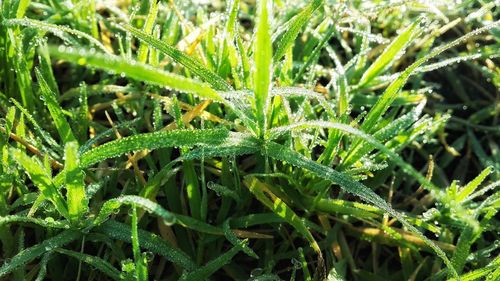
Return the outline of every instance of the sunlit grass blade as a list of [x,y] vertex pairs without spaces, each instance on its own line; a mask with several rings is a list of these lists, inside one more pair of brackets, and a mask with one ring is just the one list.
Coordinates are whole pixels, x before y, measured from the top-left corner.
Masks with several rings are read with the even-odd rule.
[[485,179],[491,172],[493,168],[490,166],[485,169],[475,178],[461,189],[457,195],[456,200],[460,202],[467,198],[470,194],[476,190],[476,189]]
[[[197,267],[188,255],[177,248],[169,244],[162,238],[154,234],[142,230],[138,230],[138,236],[141,243],[140,245],[142,248],[162,256],[168,260],[183,267],[188,270],[193,270]],[[131,235],[131,226],[111,220],[103,223],[99,226],[93,229],[93,231],[104,234],[112,238],[130,243],[132,242]]]
[[277,47],[273,58],[275,62],[279,61],[285,54],[288,48],[293,44],[297,37],[300,31],[308,21],[313,15],[316,10],[323,4],[323,0],[312,0],[309,4],[305,6],[302,10],[285,24],[288,28],[285,32],[280,38],[276,44]]
[[64,229],[68,228],[69,226],[68,222],[62,221],[56,221],[37,218],[18,215],[9,215],[7,216],[0,216],[0,226],[8,224],[17,223],[25,223],[37,225],[41,226],[45,228]]
[[79,166],[78,145],[76,142],[68,142],[65,147],[65,163],[66,181],[65,179],[67,193],[66,193],[69,216],[72,222],[76,222],[88,211],[88,199],[86,198],[85,191],[84,175]]
[[[158,11],[159,5],[158,0],[154,0],[150,2],[150,8],[147,16],[146,21],[143,27],[143,32],[147,35],[151,35],[156,19]],[[148,55],[149,48],[147,43],[142,42],[137,53],[138,61],[142,63],[145,63],[147,59]]]
[[56,252],[72,257],[93,267],[97,269],[104,274],[114,280],[122,280],[120,276],[120,271],[114,267],[107,261],[98,257],[65,249],[56,249]]
[[83,168],[90,166],[106,159],[119,156],[131,151],[136,151],[146,149],[155,149],[165,147],[181,147],[179,146],[192,147],[198,145],[217,145],[223,143],[228,135],[228,130],[222,128],[220,129],[190,130],[185,130],[165,131],[140,134],[112,141],[106,143],[83,153],[80,158],[80,166]]
[[168,45],[167,43],[155,38],[152,36],[144,33],[144,32],[129,25],[124,25],[122,28],[131,33],[136,37],[142,41],[157,49],[171,58],[176,62],[184,66],[190,71],[201,78],[204,81],[210,84],[214,89],[227,91],[233,88],[222,78],[207,68],[195,59],[187,55],[181,51],[172,46]]
[[12,149],[10,150],[10,154],[17,163],[22,166],[25,171],[37,187],[42,193],[44,197],[49,199],[53,203],[60,214],[69,219],[68,209],[66,203],[58,189],[53,184],[51,176],[41,163],[33,158],[31,158],[24,152],[18,149]]
[[79,232],[72,230],[67,230],[63,232],[36,245],[35,245],[20,252],[15,256],[8,261],[3,264],[0,268],[0,277],[2,277],[18,268],[19,267],[24,265],[47,252],[52,251],[69,243],[81,237],[81,235]]
[[204,83],[175,74],[163,71],[144,64],[139,63],[132,60],[127,60],[121,57],[110,55],[101,54],[87,50],[76,50],[69,48],[59,47],[61,48],[50,47],[50,53],[56,58],[67,60],[80,65],[85,65],[102,69],[125,75],[131,78],[148,83],[165,87],[187,93],[191,93],[203,98],[211,99],[218,102],[223,102],[223,100],[216,91],[211,88],[208,84]]
[[[305,224],[303,219],[298,216],[291,208],[270,190],[265,184],[254,177],[249,176],[244,181],[245,184],[258,200],[289,224],[294,227],[296,231],[308,241],[311,247],[318,255],[318,269],[323,272],[324,262],[320,247]],[[274,155],[268,154],[272,157]]]
[[266,128],[266,122],[267,110],[269,103],[269,97],[271,86],[273,65],[272,56],[271,27],[273,12],[273,0],[259,0],[257,7],[256,39],[254,47],[254,64],[253,75],[255,103],[255,114],[258,126],[260,136],[264,136]]
[[29,27],[44,31],[53,33],[55,35],[60,37],[62,34],[67,33],[80,37],[84,38],[103,51],[107,53],[111,52],[100,42],[88,34],[80,31],[63,26],[35,20],[26,18],[22,19],[10,19],[3,22],[6,26],[15,26],[17,25]]
[[458,274],[444,252],[434,243],[422,234],[421,232],[408,222],[402,214],[396,211],[384,200],[378,195],[361,183],[353,180],[348,176],[332,169],[332,168],[319,164],[288,148],[273,142],[267,143],[263,152],[270,157],[286,162],[290,164],[304,169],[319,177],[323,178],[337,184],[346,191],[361,198],[365,201],[378,207],[384,210],[399,221],[406,227],[421,238],[428,246],[434,250],[437,254],[445,263],[451,273],[455,276]]
[[408,27],[395,38],[387,47],[383,52],[370,66],[364,73],[359,83],[360,85],[364,85],[370,82],[374,78],[378,75],[392,62],[397,58],[398,54],[401,54],[411,41],[412,42],[422,31],[421,23],[424,18],[418,18]]
[[44,99],[46,105],[50,113],[62,141],[65,143],[73,141],[76,141],[70,126],[63,114],[62,109],[56,100],[55,93],[52,92],[49,86],[44,78],[42,73],[37,69],[35,69],[35,73],[40,86],[40,91]]

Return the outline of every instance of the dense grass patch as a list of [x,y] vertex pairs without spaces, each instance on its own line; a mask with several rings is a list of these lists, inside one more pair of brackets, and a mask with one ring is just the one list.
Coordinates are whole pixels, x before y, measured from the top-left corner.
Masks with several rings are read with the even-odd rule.
[[281,0],[173,1],[52,1],[0,0],[0,280],[441,280],[500,280],[499,236],[500,170],[500,91],[498,2],[488,1],[291,1]]

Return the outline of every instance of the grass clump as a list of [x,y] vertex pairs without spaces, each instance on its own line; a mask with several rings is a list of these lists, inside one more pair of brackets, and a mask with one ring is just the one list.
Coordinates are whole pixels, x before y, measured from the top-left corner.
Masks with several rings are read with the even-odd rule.
[[496,3],[484,1],[466,1],[445,3],[357,1],[342,3],[327,1],[160,1],[41,1],[1,0],[0,5],[0,158],[0,280],[482,280],[498,280],[498,214],[500,157],[498,153],[499,71],[497,66],[500,32]]

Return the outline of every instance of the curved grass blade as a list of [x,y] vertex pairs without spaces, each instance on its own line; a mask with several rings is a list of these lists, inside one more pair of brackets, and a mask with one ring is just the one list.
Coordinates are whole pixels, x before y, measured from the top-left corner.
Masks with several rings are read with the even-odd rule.
[[62,109],[56,99],[55,95],[50,88],[39,69],[35,67],[35,73],[40,86],[40,91],[44,99],[46,105],[49,110],[51,116],[53,120],[57,130],[63,143],[71,142],[72,141],[76,141],[70,126],[63,114]]
[[243,241],[239,240],[232,230],[230,228],[230,219],[227,219],[223,224],[223,228],[224,234],[228,240],[229,241],[233,244],[233,246],[237,247],[242,246],[241,250],[246,254],[251,257],[257,259],[259,259],[258,255],[249,247]]
[[407,221],[403,214],[396,211],[384,200],[378,195],[361,183],[354,180],[348,176],[307,158],[299,153],[279,144],[272,142],[265,143],[262,153],[268,156],[306,170],[319,177],[330,181],[337,184],[347,192],[357,196],[363,200],[385,211],[402,223],[406,227],[421,238],[445,263],[449,270],[454,276],[458,276],[457,272],[444,252],[438,246],[425,236],[416,228]]
[[368,83],[386,68],[389,64],[395,60],[400,53],[404,51],[404,50],[414,38],[416,38],[422,31],[421,23],[423,19],[422,16],[416,20],[393,40],[382,53],[370,66],[364,73],[360,80],[359,84],[360,86],[364,85]]
[[219,90],[227,91],[232,90],[232,87],[221,77],[207,68],[199,62],[193,58],[188,56],[181,51],[154,37],[145,33],[144,32],[129,25],[117,26],[122,28],[131,33],[136,37],[142,41],[157,49],[171,58],[176,62],[184,66],[190,71],[201,78],[204,81],[210,84],[214,89]]
[[[361,126],[362,131],[370,133],[376,129],[375,125],[379,119],[387,110],[397,96],[399,92],[416,69],[432,58],[457,45],[476,35],[489,30],[499,25],[500,21],[497,21],[478,29],[477,29],[462,36],[448,43],[436,48],[406,68],[386,89],[375,105],[367,115]],[[352,147],[355,147],[361,143],[358,143]]]
[[494,168],[490,166],[485,169],[475,178],[461,189],[457,195],[456,199],[459,203],[460,202],[467,198],[484,180],[491,172]]
[[187,130],[163,131],[159,132],[147,133],[131,136],[109,142],[87,151],[82,154],[80,158],[80,167],[85,168],[104,160],[122,155],[128,152],[146,149],[155,149],[165,147],[181,147],[179,146],[192,147],[198,145],[217,145],[223,143],[228,135],[228,130],[223,128],[221,129]]
[[[145,249],[162,256],[168,260],[182,267],[187,270],[194,270],[197,266],[186,253],[175,247],[169,244],[163,239],[155,234],[142,230],[138,230],[138,237],[141,242],[140,246]],[[115,239],[130,243],[132,242],[131,235],[131,228],[129,225],[118,222],[117,221],[109,220],[94,228],[93,231],[103,234],[113,239]]]
[[251,176],[249,176],[244,179],[245,184],[258,200],[271,210],[277,215],[285,221],[295,228],[295,230],[309,242],[311,247],[318,255],[318,268],[322,269],[324,263],[320,247],[314,238],[303,220],[277,196],[262,182],[256,178]]
[[93,256],[86,254],[73,251],[64,249],[57,249],[56,252],[72,257],[92,266],[97,269],[104,274],[114,280],[122,280],[120,276],[120,271],[119,271],[109,263],[107,261],[96,256]]
[[273,58],[275,62],[279,61],[285,54],[288,48],[293,44],[297,37],[300,31],[303,27],[313,15],[316,10],[323,4],[323,0],[312,0],[301,12],[296,15],[285,24],[289,27],[276,44],[277,48]]
[[[229,263],[234,256],[239,252],[243,245],[239,245],[232,248],[226,252],[215,259],[210,261],[206,265],[195,270],[189,273],[183,275],[179,280],[186,281],[203,281],[208,279],[208,277],[225,265]],[[246,240],[244,240],[240,243],[246,243]]]
[[263,136],[266,129],[266,118],[269,101],[269,95],[271,87],[273,65],[272,56],[271,25],[273,12],[272,8],[273,0],[259,0],[257,7],[256,39],[254,47],[254,64],[253,76],[255,103],[255,114],[259,130],[258,135]]
[[81,237],[81,235],[79,232],[72,230],[67,230],[63,232],[36,245],[29,248],[24,249],[11,259],[3,264],[0,268],[0,277],[2,277],[18,268],[19,267],[24,265],[36,258],[47,252],[52,251],[69,243]]
[[69,218],[69,215],[67,207],[62,195],[59,191],[54,185],[51,177],[41,163],[30,157],[24,152],[18,149],[11,148],[10,153],[15,161],[24,168],[24,170],[28,175],[32,181],[42,193],[44,197],[48,199],[53,203],[60,214],[66,218]]
[[[143,29],[144,34],[149,35],[151,35],[158,12],[159,4],[157,0],[153,0],[150,4],[150,8]],[[147,44],[143,43],[142,42],[137,53],[138,61],[142,63],[145,63],[147,59],[149,49]]]
[[45,228],[64,229],[65,229],[69,228],[69,224],[67,222],[61,221],[56,221],[51,218],[42,219],[18,215],[10,215],[6,216],[0,216],[0,226],[13,223],[28,223],[37,225],[41,226]]
[[166,225],[171,225],[175,223],[176,219],[175,215],[171,213],[163,208],[158,204],[148,199],[139,196],[131,195],[126,195],[128,196],[123,196],[106,201],[102,207],[99,213],[95,219],[92,225],[98,225],[106,221],[113,212],[115,210],[119,208],[123,205],[128,205],[137,206],[151,213],[153,213],[161,217]]
[[79,50],[75,50],[72,48],[58,47],[60,48],[48,47],[53,57],[66,60],[82,65],[86,65],[117,73],[122,73],[131,78],[148,83],[165,87],[182,92],[194,94],[200,97],[210,99],[219,102],[224,102],[217,92],[211,88],[208,84],[174,74],[134,61],[125,59],[118,56],[101,54],[83,49]]
[[13,26],[17,25],[24,26],[41,30],[48,32],[50,32],[59,37],[64,33],[68,33],[76,36],[84,38],[100,49],[107,53],[111,52],[100,42],[88,34],[80,31],[59,25],[52,24],[48,23],[27,18],[21,19],[9,19],[2,22],[7,26]]

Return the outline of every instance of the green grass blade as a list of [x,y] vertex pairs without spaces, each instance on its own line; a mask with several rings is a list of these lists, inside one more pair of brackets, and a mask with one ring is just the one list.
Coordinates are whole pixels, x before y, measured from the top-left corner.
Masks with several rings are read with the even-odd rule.
[[98,257],[65,249],[57,249],[56,252],[72,257],[93,267],[97,269],[104,274],[114,280],[122,280],[120,276],[120,271],[118,270],[105,260]]
[[103,51],[107,53],[110,53],[108,49],[100,42],[91,36],[86,33],[73,29],[59,25],[52,24],[27,18],[21,19],[10,19],[3,22],[6,26],[14,26],[18,25],[33,28],[44,31],[53,33],[55,35],[61,37],[61,34],[68,33],[80,37],[84,38]]
[[204,81],[210,84],[214,89],[219,90],[228,91],[233,88],[221,77],[207,68],[196,60],[164,42],[149,35],[140,30],[133,27],[129,25],[124,25],[122,28],[131,33],[136,37],[142,41],[157,49],[174,60],[176,62],[182,65],[194,74],[200,77]]
[[106,201],[102,207],[99,213],[94,220],[93,225],[98,225],[106,221],[113,212],[115,210],[119,209],[123,205],[129,205],[136,206],[140,207],[150,213],[156,214],[163,219],[166,225],[171,225],[175,223],[176,219],[175,215],[166,210],[158,204],[148,199],[139,196],[131,195],[127,195]]
[[51,90],[49,86],[44,78],[42,73],[36,68],[35,73],[40,86],[40,91],[44,99],[46,105],[50,113],[58,132],[63,143],[67,143],[72,141],[76,141],[70,126],[63,114],[62,108],[61,108],[56,99],[55,94]]
[[69,216],[71,221],[75,223],[79,221],[82,216],[88,211],[88,200],[86,197],[85,190],[84,175],[80,168],[78,152],[78,144],[75,142],[68,142],[65,147],[65,166],[66,176],[65,178],[67,194],[66,193]]
[[404,50],[414,38],[416,38],[422,31],[421,23],[423,19],[422,16],[416,20],[392,41],[382,53],[370,66],[364,73],[359,83],[361,86],[366,84],[379,75],[389,64],[395,60],[400,53],[404,51]]
[[285,54],[288,48],[293,44],[297,37],[300,31],[304,26],[311,18],[316,10],[323,4],[323,0],[312,0],[301,12],[296,15],[285,24],[289,27],[276,44],[277,47],[273,58],[275,62],[279,61]]
[[[179,280],[186,281],[203,281],[208,279],[208,277],[225,265],[229,263],[234,256],[239,252],[242,246],[235,246],[218,257],[210,261],[205,265],[189,273],[182,276]],[[246,241],[241,242],[246,244]]]
[[457,201],[460,202],[464,200],[472,193],[476,190],[476,189],[492,171],[493,167],[490,166],[485,169],[475,178],[460,190],[456,198]]
[[[158,0],[154,0],[150,2],[150,8],[143,29],[144,34],[149,35],[151,35],[156,19],[158,13],[159,3],[156,1]],[[144,42],[142,42],[137,53],[138,61],[142,63],[145,63],[148,57],[149,45]]]
[[48,219],[43,219],[25,216],[17,215],[10,215],[6,216],[1,216],[0,219],[0,226],[15,223],[26,223],[38,225],[45,228],[64,229],[68,228],[69,226],[70,225],[66,222],[62,221],[56,221]]
[[166,147],[181,147],[179,146],[192,147],[198,145],[217,145],[223,143],[229,132],[225,129],[206,129],[204,130],[185,130],[165,131],[141,134],[127,137],[109,142],[87,151],[82,154],[80,158],[80,166],[83,168],[88,167],[106,159],[119,156],[131,151],[136,151],[146,149],[154,149]]
[[272,4],[273,6],[273,0],[259,0],[257,8],[256,39],[254,47],[254,64],[253,76],[255,103],[255,114],[258,126],[260,136],[264,136],[266,128],[266,118],[269,101],[269,95],[271,87],[273,65],[272,58],[271,25],[273,13]]
[[438,246],[425,236],[405,219],[404,215],[396,211],[384,200],[378,195],[361,183],[353,180],[349,176],[334,170],[330,167],[319,164],[288,148],[273,142],[269,142],[265,146],[263,153],[268,156],[288,163],[294,166],[302,168],[321,178],[325,179],[337,184],[347,192],[359,197],[366,202],[372,204],[388,213],[402,223],[406,227],[421,238],[430,248],[434,250],[437,254],[445,263],[449,270],[454,276],[458,276],[456,271],[444,252]]
[[241,250],[246,254],[251,257],[257,259],[259,259],[258,255],[249,247],[243,241],[239,240],[232,230],[230,228],[230,218],[223,223],[223,228],[224,234],[228,240],[229,241],[230,241],[233,246],[237,247],[242,246]]
[[82,65],[86,65],[122,74],[134,79],[148,83],[165,87],[187,93],[191,93],[203,98],[211,99],[218,102],[224,102],[217,92],[211,88],[208,84],[157,69],[150,66],[116,56],[101,54],[85,50],[75,50],[71,48],[62,47],[58,48],[50,47],[49,49],[53,57],[70,61]]
[[[196,265],[187,254],[169,244],[162,238],[154,234],[142,230],[138,230],[138,237],[141,242],[140,246],[144,249],[165,257],[168,260],[182,267],[187,270],[193,270],[198,267]],[[104,234],[112,239],[116,239],[130,243],[132,242],[131,235],[131,226],[111,220],[103,223],[99,226],[93,229],[93,231]]]
[[11,259],[3,264],[0,268],[0,277],[2,277],[13,271],[19,267],[24,265],[47,252],[52,251],[69,243],[81,237],[81,235],[79,232],[71,230],[67,230],[36,245],[29,248],[24,249]]
[[137,226],[138,222],[136,204],[132,202],[132,209],[131,234],[133,254],[135,263],[135,268],[137,277],[137,281],[148,281],[148,273],[147,266],[143,257],[140,250],[140,243],[138,235],[138,230]]
[[[246,185],[258,200],[280,217],[292,226],[310,243],[311,247],[318,255],[320,266],[322,265],[322,256],[320,247],[314,238],[303,220],[288,206],[278,197],[262,182],[253,177],[249,177],[244,180]],[[269,156],[273,157],[272,152]]]
[[49,199],[53,203],[60,214],[66,218],[69,218],[69,215],[67,207],[62,195],[59,191],[54,185],[52,181],[51,175],[48,174],[48,172],[39,161],[29,157],[26,153],[18,149],[11,149],[10,153],[12,157],[18,164],[24,168],[24,170],[28,175],[32,181],[42,193],[44,197]]

